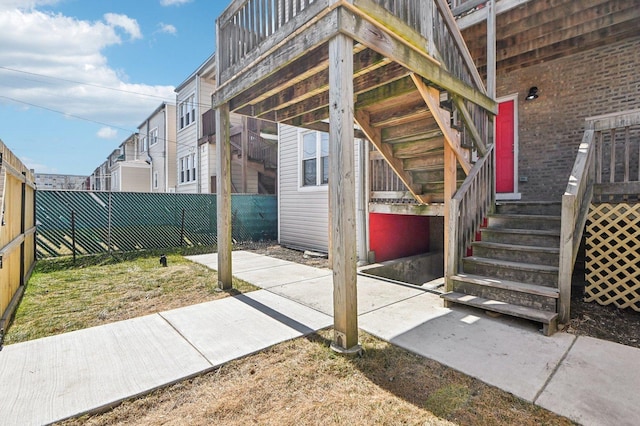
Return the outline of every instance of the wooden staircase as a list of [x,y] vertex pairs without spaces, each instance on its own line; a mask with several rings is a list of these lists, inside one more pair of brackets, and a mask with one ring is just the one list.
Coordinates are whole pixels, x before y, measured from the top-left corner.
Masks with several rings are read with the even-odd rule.
[[557,309],[559,294],[558,284],[560,233],[560,216],[561,204],[553,202],[518,202],[514,203],[496,203],[496,213],[488,215],[487,226],[481,229],[481,239],[472,243],[472,255],[463,258],[461,272],[451,277],[451,291],[442,295],[447,304],[458,303],[490,311],[522,318],[542,323],[544,335],[552,335],[557,329],[558,313]]
[[[444,162],[444,151],[446,142],[444,133],[448,133],[454,141],[461,156],[467,159],[470,155],[470,150],[460,147],[460,132],[451,126],[451,113],[438,105],[429,107],[418,91],[412,91],[396,98],[389,98],[379,101],[364,108],[357,113],[358,122],[363,128],[377,150],[371,158],[384,158],[404,185],[419,202],[424,204],[444,202],[444,185],[445,181]],[[459,166],[457,173],[457,187],[461,184],[466,176],[463,168]],[[433,110],[440,116],[443,120],[435,120]],[[439,94],[436,90],[432,95],[434,99],[439,99]]]

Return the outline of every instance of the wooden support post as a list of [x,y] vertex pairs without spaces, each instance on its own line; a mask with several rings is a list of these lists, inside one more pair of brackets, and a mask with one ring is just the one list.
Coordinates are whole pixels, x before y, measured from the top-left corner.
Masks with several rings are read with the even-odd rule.
[[356,266],[357,259],[356,246],[356,227],[354,151],[353,44],[353,40],[343,34],[339,34],[329,41],[329,88],[330,114],[329,161],[330,246],[333,274],[334,332],[333,349],[341,353],[356,353],[361,350],[358,344]]
[[241,153],[242,157],[241,162],[242,184],[242,193],[245,194],[247,193],[247,172],[248,150],[248,140],[249,136],[248,121],[247,117],[243,115],[242,120],[241,147]]
[[487,11],[487,90],[487,94],[491,99],[495,99],[496,95],[496,17],[495,0],[488,0],[485,7]]
[[218,285],[220,289],[228,289],[232,288],[232,267],[231,254],[232,250],[231,213],[231,171],[230,126],[230,114],[228,104],[222,104],[216,110],[216,133],[217,189],[217,234],[218,256]]
[[457,264],[459,260],[455,254],[459,251],[457,247],[458,242],[457,229],[457,221],[454,216],[457,216],[458,211],[457,203],[453,200],[457,187],[457,164],[454,150],[447,143],[444,146],[444,242],[444,253],[445,257],[444,262],[445,267],[446,291],[452,291],[449,277],[457,273]]

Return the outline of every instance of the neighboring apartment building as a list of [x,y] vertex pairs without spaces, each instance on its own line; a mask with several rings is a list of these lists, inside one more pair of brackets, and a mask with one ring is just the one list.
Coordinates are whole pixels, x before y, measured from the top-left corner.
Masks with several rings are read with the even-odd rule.
[[[189,193],[216,193],[216,133],[215,110],[211,109],[211,96],[216,86],[215,78],[216,66],[215,55],[212,55],[182,83],[175,89],[177,96],[177,108],[176,115],[177,137],[176,159],[177,161],[176,192]],[[232,147],[231,163],[232,179],[232,191],[236,193],[259,194],[276,194],[276,184],[278,142],[277,125],[265,121],[245,118],[237,114],[231,114],[230,142]]]
[[152,168],[146,157],[141,157],[139,151],[139,135],[133,132],[126,140],[122,142],[118,149],[114,150],[108,158],[107,162],[109,169],[110,181],[111,185],[109,190],[117,192],[150,192],[152,184],[151,172]]
[[57,174],[35,173],[35,178],[38,191],[39,190],[83,190],[87,179],[87,176]]
[[176,163],[176,105],[164,102],[138,126],[139,137],[138,146],[138,154],[140,159],[151,165],[151,192],[175,192],[176,186]]
[[89,178],[90,182],[90,190],[95,191],[108,191],[111,189],[110,182],[110,174],[108,165],[108,161],[105,161],[96,168]]
[[177,106],[176,115],[176,192],[183,193],[213,193],[211,183],[211,170],[215,170],[215,145],[204,144],[200,150],[198,142],[202,135],[202,114],[211,108],[211,96],[215,87],[215,55],[211,55],[203,64],[175,89]]

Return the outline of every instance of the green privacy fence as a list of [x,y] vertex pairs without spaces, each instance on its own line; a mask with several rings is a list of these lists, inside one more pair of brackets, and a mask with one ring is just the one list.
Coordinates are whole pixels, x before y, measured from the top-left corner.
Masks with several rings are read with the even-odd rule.
[[[75,191],[36,191],[37,253],[39,258],[79,254],[95,254],[113,251],[128,251],[148,249],[159,249],[186,246],[208,246],[217,244],[216,217],[216,194],[173,194]],[[277,238],[277,198],[272,195],[255,195],[233,194],[232,199],[232,237],[237,241],[249,241],[272,240]]]

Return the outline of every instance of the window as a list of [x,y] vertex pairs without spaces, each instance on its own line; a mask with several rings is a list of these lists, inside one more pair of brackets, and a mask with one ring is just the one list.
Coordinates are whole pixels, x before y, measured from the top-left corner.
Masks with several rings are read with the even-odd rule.
[[195,153],[193,154],[191,154],[191,158],[192,176],[192,180],[196,181],[196,160]]
[[143,136],[141,141],[140,148],[140,152],[144,152],[148,151],[148,140],[146,136]]
[[158,129],[156,128],[149,132],[149,146],[151,146],[155,145],[158,141]]
[[157,189],[158,187],[158,173],[157,171],[153,173],[153,185],[154,189]]
[[180,183],[184,183],[191,182],[196,180],[196,154],[194,153],[179,158],[179,169]]
[[302,153],[301,157],[302,163],[302,186],[317,186],[328,184],[329,164],[328,158],[329,152],[329,137],[328,133],[320,132],[305,132],[302,137]]
[[196,108],[195,101],[195,95],[191,95],[179,104],[179,128],[181,129],[186,127],[195,121]]

